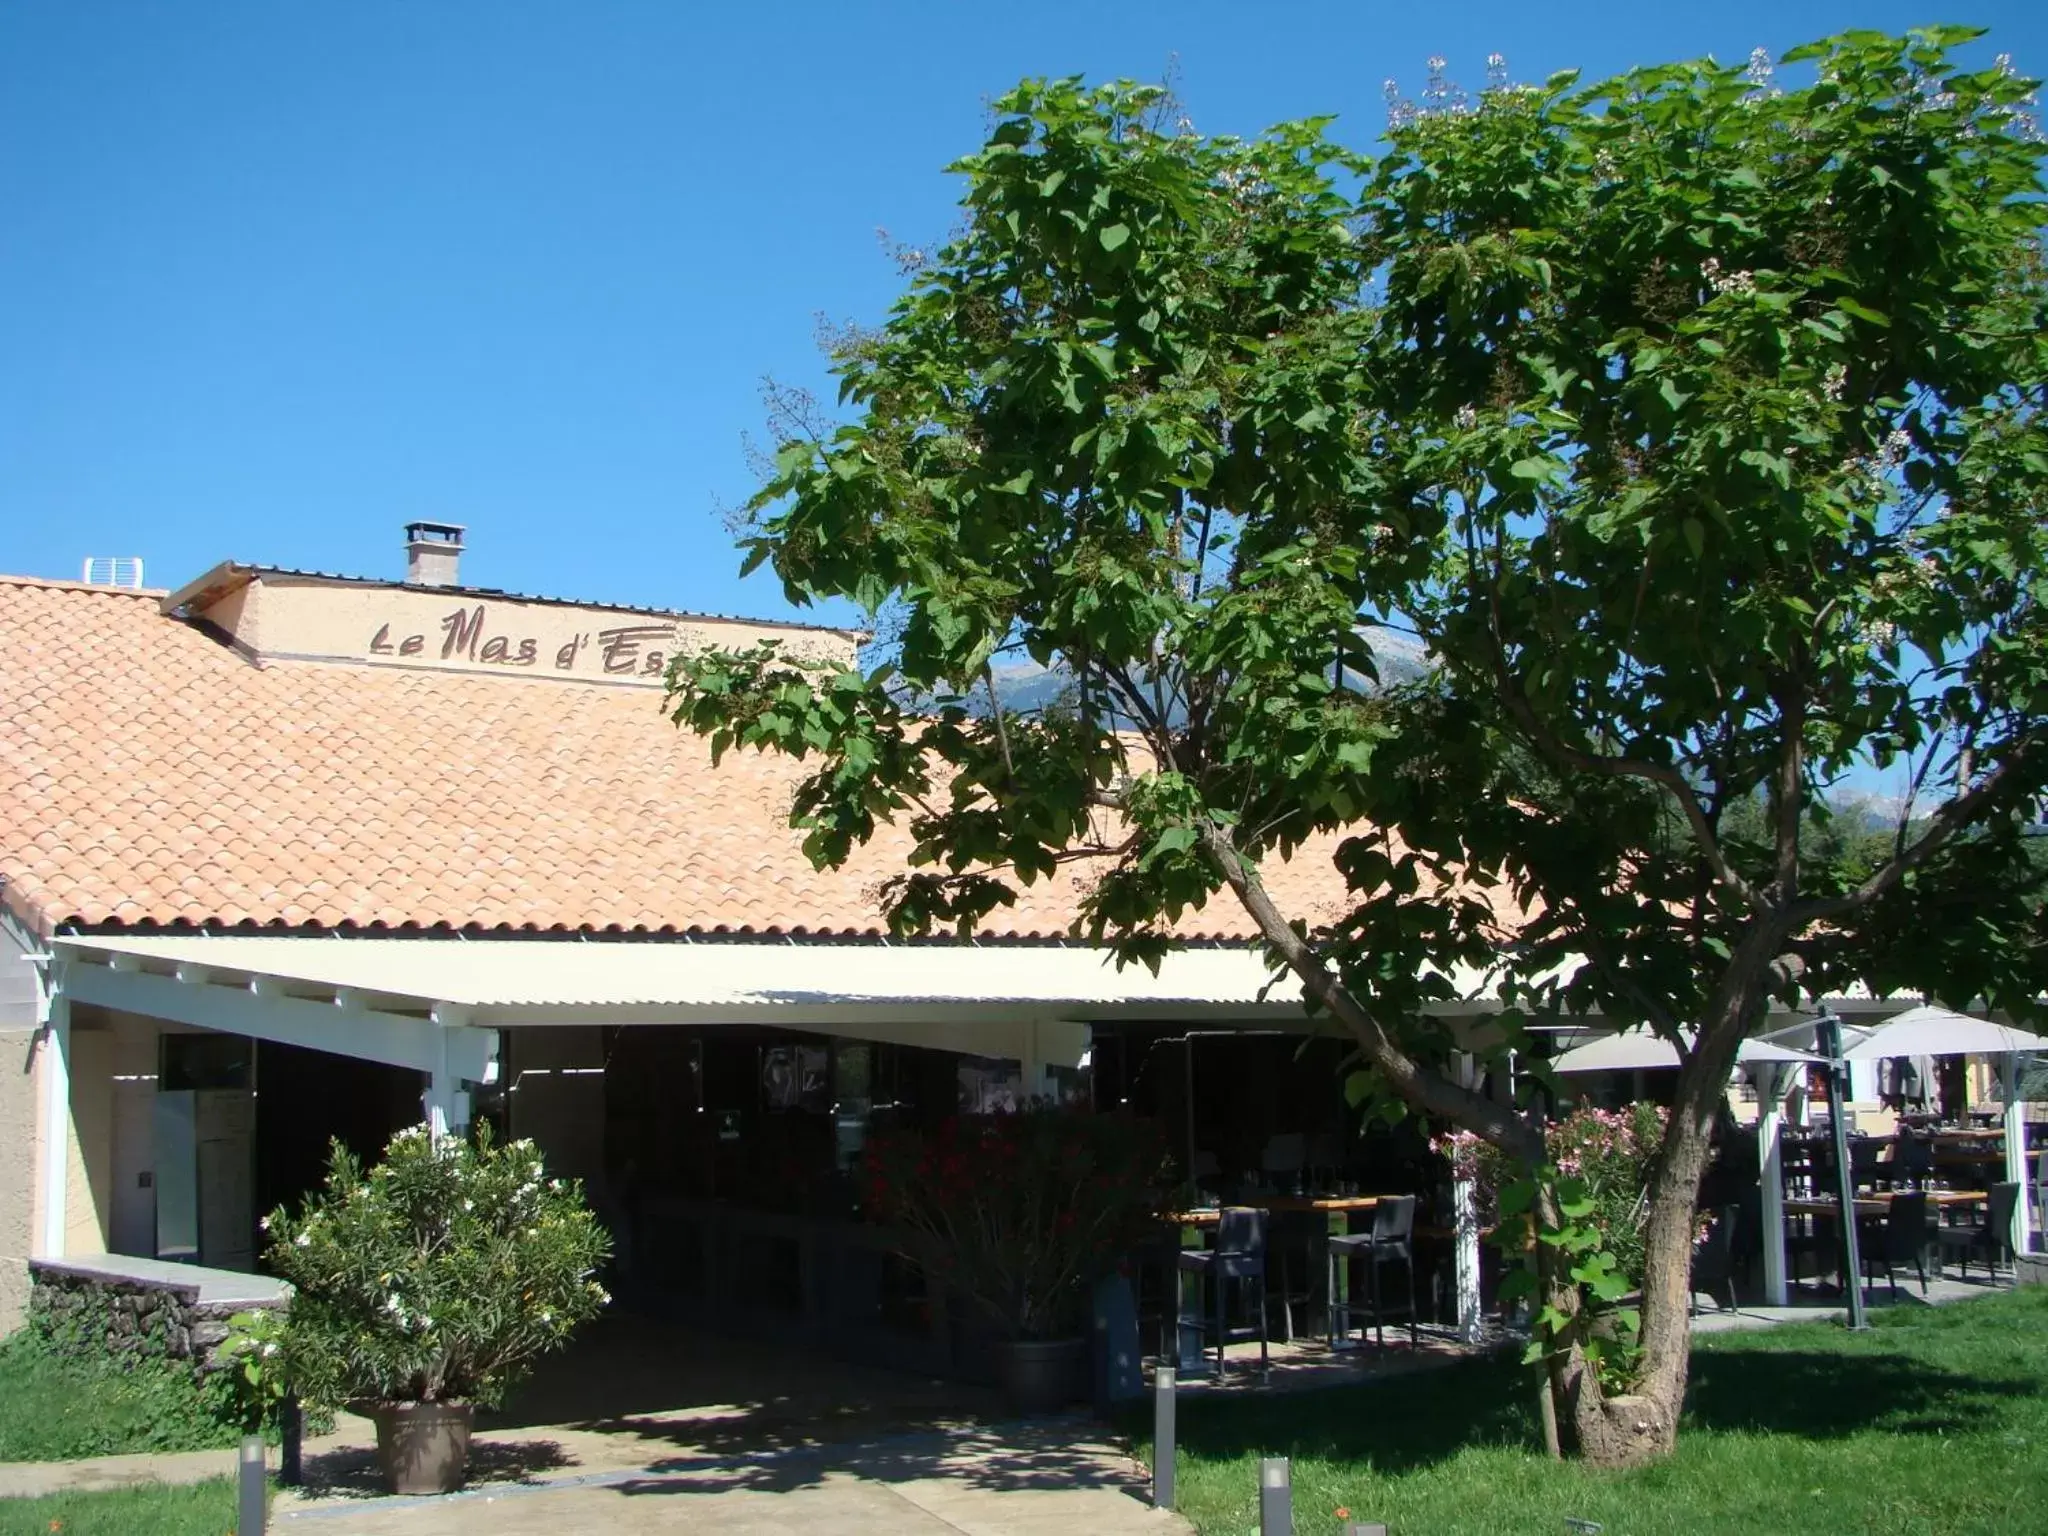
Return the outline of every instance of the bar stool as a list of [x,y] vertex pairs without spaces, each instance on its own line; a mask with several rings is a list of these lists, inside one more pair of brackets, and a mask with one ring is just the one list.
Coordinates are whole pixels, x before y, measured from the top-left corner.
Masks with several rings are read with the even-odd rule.
[[[1405,1315],[1413,1344],[1419,1342],[1412,1241],[1416,1196],[1383,1197],[1374,1207],[1371,1230],[1329,1238],[1328,1306],[1331,1350],[1347,1347],[1353,1316],[1368,1316],[1379,1344],[1384,1345],[1384,1321],[1390,1309],[1397,1317]],[[1403,1306],[1391,1309],[1385,1306],[1380,1279],[1381,1266],[1389,1264],[1405,1265],[1407,1280]],[[1351,1263],[1355,1258],[1366,1262],[1369,1298],[1365,1307],[1355,1304],[1348,1281]]]
[[[1190,1331],[1196,1335],[1199,1350],[1205,1351],[1212,1336],[1216,1353],[1215,1373],[1219,1381],[1224,1373],[1224,1354],[1226,1343],[1256,1336],[1260,1344],[1260,1373],[1263,1378],[1270,1368],[1265,1269],[1266,1249],[1266,1212],[1257,1208],[1227,1207],[1221,1210],[1215,1248],[1204,1250],[1182,1250],[1178,1258],[1176,1310],[1176,1354],[1184,1359],[1185,1340]],[[1256,1329],[1233,1329],[1229,1326],[1228,1295],[1234,1284],[1241,1292],[1249,1286]],[[1186,1310],[1186,1280],[1190,1275],[1196,1279],[1196,1311]]]
[[[1314,1283],[1320,1245],[1327,1240],[1329,1219],[1324,1211],[1274,1211],[1269,1229],[1269,1301],[1279,1303],[1284,1341],[1292,1344],[1298,1332],[1308,1332],[1305,1326],[1297,1331],[1296,1316],[1299,1308],[1304,1325],[1317,1300]],[[1271,1285],[1272,1273],[1277,1269],[1277,1285]]]

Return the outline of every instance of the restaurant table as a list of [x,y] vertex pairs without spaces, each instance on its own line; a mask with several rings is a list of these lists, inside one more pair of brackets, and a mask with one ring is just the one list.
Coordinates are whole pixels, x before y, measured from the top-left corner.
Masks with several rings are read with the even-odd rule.
[[[1256,1197],[1231,1202],[1232,1206],[1246,1207],[1276,1212],[1306,1213],[1310,1212],[1347,1213],[1373,1210],[1379,1203],[1383,1196],[1292,1196],[1277,1195]],[[1214,1226],[1220,1222],[1222,1206],[1173,1213],[1171,1220],[1182,1226]]]
[[[1785,1216],[1805,1216],[1832,1226],[1840,1220],[1840,1201],[1833,1198],[1798,1197],[1784,1199],[1783,1209]],[[1989,1197],[1982,1191],[1958,1190],[1927,1190],[1928,1206],[1938,1212],[1949,1208],[1985,1203]],[[1888,1195],[1858,1196],[1853,1205],[1858,1217],[1882,1218],[1888,1213],[1891,1199]],[[1841,1281],[1839,1244],[1827,1246],[1833,1260],[1836,1287],[1840,1289]]]
[[[1832,1219],[1838,1216],[1840,1205],[1838,1198],[1795,1197],[1783,1200],[1784,1214],[1818,1217]],[[1955,1190],[1926,1190],[1929,1204],[1939,1209],[1987,1202],[1989,1196],[1983,1191]],[[1858,1196],[1854,1203],[1858,1216],[1884,1216],[1889,1209],[1890,1195]]]
[[[1342,1217],[1347,1229],[1354,1214],[1373,1212],[1385,1197],[1377,1195],[1310,1196],[1274,1194],[1233,1201],[1232,1206],[1259,1209],[1273,1214],[1321,1217],[1320,1233],[1309,1238],[1304,1249],[1289,1250],[1298,1254],[1304,1265],[1299,1291],[1290,1292],[1283,1278],[1281,1296],[1288,1324],[1286,1338],[1294,1337],[1292,1304],[1298,1301],[1308,1313],[1321,1312],[1327,1305],[1325,1291],[1327,1262],[1324,1244],[1328,1241],[1330,1217]],[[1188,1228],[1213,1229],[1221,1223],[1222,1206],[1174,1212],[1170,1219],[1184,1230]],[[1278,1253],[1269,1241],[1269,1259]],[[1282,1269],[1283,1277],[1292,1269]]]

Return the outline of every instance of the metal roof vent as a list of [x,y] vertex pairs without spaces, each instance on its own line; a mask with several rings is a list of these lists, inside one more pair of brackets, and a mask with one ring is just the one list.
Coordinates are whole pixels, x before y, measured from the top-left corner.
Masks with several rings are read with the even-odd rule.
[[86,557],[83,563],[82,582],[92,585],[136,589],[144,587],[143,562],[142,557]]

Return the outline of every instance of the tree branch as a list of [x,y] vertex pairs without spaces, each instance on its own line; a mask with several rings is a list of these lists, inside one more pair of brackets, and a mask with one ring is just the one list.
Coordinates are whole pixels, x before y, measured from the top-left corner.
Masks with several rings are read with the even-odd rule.
[[1679,806],[1687,821],[1698,849],[1717,879],[1756,912],[1768,910],[1760,894],[1729,865],[1696,794],[1675,767],[1648,761],[1613,757],[1569,747],[1544,726],[1530,703],[1508,674],[1496,587],[1487,591],[1488,658],[1499,700],[1520,725],[1533,747],[1558,765],[1609,777],[1633,777],[1661,786]]
[[1225,830],[1212,826],[1201,829],[1203,844],[1267,943],[1299,978],[1305,991],[1351,1032],[1369,1061],[1402,1099],[1423,1112],[1468,1128],[1527,1164],[1540,1164],[1545,1153],[1541,1134],[1516,1114],[1416,1062],[1397,1047],[1377,1020],[1362,1007],[1318,954],[1279,911]]
[[1805,689],[1791,686],[1778,701],[1781,721],[1782,742],[1775,789],[1775,897],[1778,905],[1785,906],[1797,899],[1800,843],[1800,818],[1803,807],[1804,769]]
[[2048,732],[2026,735],[2000,765],[1975,786],[1948,801],[1934,813],[1925,832],[1852,891],[1842,896],[1796,903],[1789,914],[1798,926],[1848,913],[1865,906],[1898,883],[1910,871],[1937,853],[1957,833],[1970,825],[2011,783],[2021,778],[2048,749]]
[[1006,727],[1003,718],[1003,709],[997,688],[992,663],[984,662],[984,681],[990,697],[991,713],[999,747],[1007,774],[1014,777],[1015,769]]

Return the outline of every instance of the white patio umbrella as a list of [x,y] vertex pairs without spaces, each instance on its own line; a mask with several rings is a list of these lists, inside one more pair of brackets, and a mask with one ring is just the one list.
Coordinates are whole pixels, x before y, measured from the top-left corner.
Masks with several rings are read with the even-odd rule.
[[[1565,1074],[1676,1068],[1680,1063],[1677,1045],[1652,1031],[1641,1027],[1601,1035],[1581,1042],[1551,1060],[1552,1071]],[[1738,1050],[1737,1065],[1746,1066],[1768,1063],[1809,1064],[1819,1059],[1807,1053],[1760,1039],[1745,1039]],[[1693,1042],[1693,1032],[1685,1031],[1681,1034],[1689,1048]]]
[[[1905,1056],[1980,1055],[2001,1057],[2005,1180],[2026,1187],[2025,1132],[2018,1092],[2018,1056],[2032,1052],[2048,1052],[2048,1038],[2006,1025],[1932,1005],[1924,1005],[1906,1011],[1871,1029],[1844,1051],[1844,1060],[1863,1061]],[[2024,1195],[2014,1207],[2012,1241],[2015,1254],[2027,1251],[2031,1219]]]
[[1932,1005],[1923,1005],[1906,1011],[1862,1033],[1862,1037],[1844,1050],[1844,1060],[1861,1061],[1920,1055],[2004,1055],[2017,1052],[2048,1052],[2048,1038],[2006,1025]]
[[[1820,1063],[1820,1057],[1764,1039],[1745,1039],[1738,1050],[1737,1067],[1748,1069],[1756,1085],[1759,1103],[1758,1137],[1761,1178],[1765,1294],[1769,1304],[1784,1306],[1787,1297],[1781,1150],[1783,1100],[1796,1068]],[[1551,1061],[1552,1070],[1561,1074],[1677,1068],[1679,1053],[1673,1042],[1643,1027],[1598,1036],[1571,1047]],[[1687,1030],[1681,1034],[1689,1048],[1695,1036]]]

